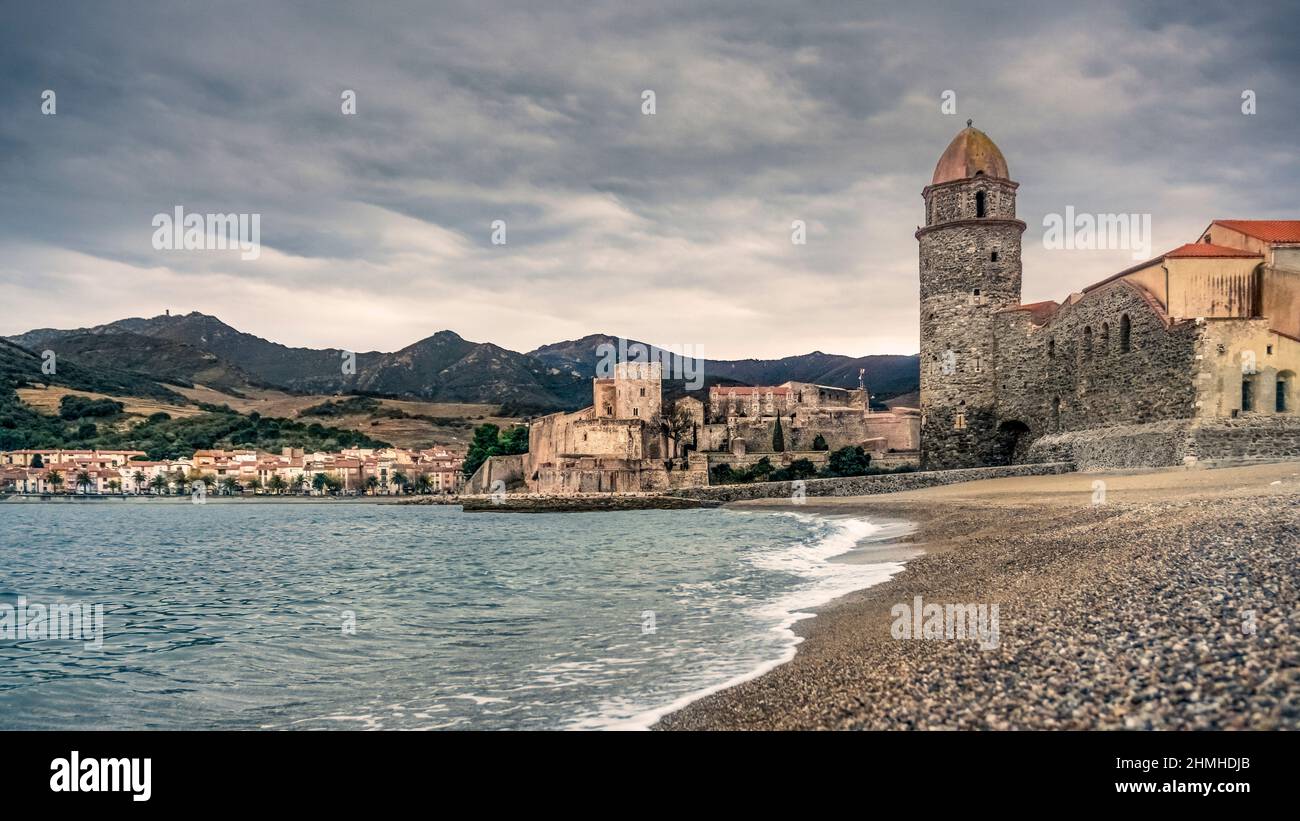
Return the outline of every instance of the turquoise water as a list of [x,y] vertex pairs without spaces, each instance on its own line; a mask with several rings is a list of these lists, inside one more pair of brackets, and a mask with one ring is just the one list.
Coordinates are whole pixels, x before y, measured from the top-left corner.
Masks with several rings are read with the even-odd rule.
[[455,508],[360,505],[100,503],[0,505],[0,604],[103,604],[105,628],[102,650],[71,640],[0,638],[0,729],[264,728],[529,729],[645,727],[666,710],[791,657],[796,641],[788,626],[811,606],[882,580],[902,568],[898,563],[848,563],[827,560],[881,534],[866,520],[712,510],[558,514],[465,514]]

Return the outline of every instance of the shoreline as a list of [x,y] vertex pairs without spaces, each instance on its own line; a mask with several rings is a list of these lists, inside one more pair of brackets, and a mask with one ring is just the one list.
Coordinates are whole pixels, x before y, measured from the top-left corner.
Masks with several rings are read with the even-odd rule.
[[[769,629],[788,634],[792,643],[777,657],[759,662],[751,669],[733,676],[726,680],[682,695],[668,704],[646,710],[623,722],[601,728],[619,730],[652,730],[664,718],[710,696],[756,679],[794,659],[805,638],[794,628],[799,624],[815,618],[820,610],[858,592],[872,589],[886,582],[904,568],[906,562],[921,554],[919,550],[904,547],[902,551],[890,548],[916,531],[916,523],[904,519],[869,517],[837,511],[827,513],[791,506],[787,509],[739,511],[757,513],[795,513],[828,523],[856,521],[863,521],[875,528],[873,532],[855,539],[852,545],[823,559],[826,563],[854,566],[887,565],[895,564],[899,567],[885,578],[876,580],[864,587],[857,587],[841,592],[833,592],[816,604],[796,606],[785,612],[784,620]],[[872,550],[872,544],[881,546],[878,550]]]
[[[1256,729],[1300,727],[1300,658],[1293,638],[1296,627],[1296,545],[1300,543],[1300,462],[1204,470],[1169,469],[995,480],[870,497],[818,498],[798,507],[785,500],[754,500],[729,508],[910,519],[918,528],[897,543],[923,552],[887,581],[838,597],[791,627],[801,639],[791,660],[665,714],[651,729]],[[1001,646],[986,651],[970,640],[898,640],[891,638],[892,608],[919,595],[931,603],[1000,605]],[[1093,504],[1098,479],[1104,483],[1103,504]]]

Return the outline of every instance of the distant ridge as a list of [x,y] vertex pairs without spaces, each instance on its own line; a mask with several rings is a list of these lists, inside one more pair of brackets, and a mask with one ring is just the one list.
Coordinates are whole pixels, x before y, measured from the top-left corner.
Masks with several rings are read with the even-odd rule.
[[[129,318],[89,328],[65,329],[39,328],[8,339],[28,350],[50,349],[88,369],[109,368],[160,382],[186,385],[196,383],[231,392],[254,386],[273,387],[297,393],[362,393],[436,401],[498,404],[516,414],[576,409],[590,403],[590,380],[595,374],[600,344],[618,344],[618,337],[601,333],[547,345],[522,354],[493,344],[468,341],[446,329],[394,352],[356,352],[356,374],[343,374],[343,350],[288,347],[239,330],[210,315],[194,312],[184,315]],[[919,385],[918,356],[899,355],[853,357],[816,352],[772,360],[705,360],[706,384],[773,384],[793,380],[843,387],[857,387],[859,368],[864,369],[867,386],[879,400],[915,391]],[[664,389],[670,398],[682,392],[682,381],[670,381]]]

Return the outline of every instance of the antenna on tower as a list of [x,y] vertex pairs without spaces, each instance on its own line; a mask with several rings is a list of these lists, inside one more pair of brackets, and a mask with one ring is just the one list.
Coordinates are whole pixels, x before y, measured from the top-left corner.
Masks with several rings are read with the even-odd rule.
[[973,124],[973,120],[968,118],[967,123],[967,127],[971,127]]

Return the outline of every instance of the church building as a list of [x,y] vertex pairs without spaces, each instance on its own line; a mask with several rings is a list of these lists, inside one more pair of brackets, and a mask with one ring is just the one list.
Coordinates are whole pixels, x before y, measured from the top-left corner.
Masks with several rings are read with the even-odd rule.
[[1295,373],[1300,369],[1300,220],[1214,220],[1193,241],[1108,277],[1062,300],[1022,304],[1021,238],[1026,226],[1016,215],[1016,183],[998,146],[968,123],[941,155],[929,185],[924,188],[925,226],[918,228],[921,362],[921,462],[924,469],[960,468],[1062,459],[1076,462],[1082,469],[1274,458],[1300,455],[1300,395]]

